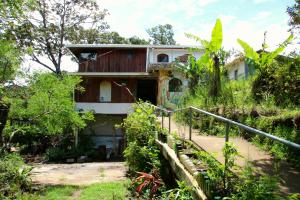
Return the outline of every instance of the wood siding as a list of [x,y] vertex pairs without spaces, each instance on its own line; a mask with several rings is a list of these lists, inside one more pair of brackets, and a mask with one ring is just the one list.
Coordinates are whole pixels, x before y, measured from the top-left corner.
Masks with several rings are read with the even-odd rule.
[[80,53],[97,52],[97,61],[84,61],[79,64],[79,72],[146,72],[146,48],[136,49],[128,49],[106,48],[100,48],[102,49],[91,50],[85,49],[81,51],[78,50],[76,56],[79,57]]
[[124,82],[124,80],[127,84],[128,89],[129,88],[131,92],[135,92],[136,90],[136,86],[137,80],[135,79],[128,79],[108,78],[86,77],[85,77],[80,85],[84,88],[85,88],[85,92],[76,91],[75,94],[75,101],[78,102],[89,102],[91,103],[100,102],[100,82],[103,81],[110,81],[111,83],[111,103],[130,103],[135,102],[133,98],[124,87],[117,86],[114,82]]

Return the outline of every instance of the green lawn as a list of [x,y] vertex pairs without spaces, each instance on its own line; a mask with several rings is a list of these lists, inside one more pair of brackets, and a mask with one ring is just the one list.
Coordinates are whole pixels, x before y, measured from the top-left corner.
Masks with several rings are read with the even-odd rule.
[[120,181],[118,182],[113,182],[105,183],[93,184],[89,186],[81,186],[83,187],[75,186],[50,186],[46,187],[43,191],[33,194],[26,194],[19,198],[21,200],[45,200],[43,199],[52,200],[100,200],[98,199],[105,200],[120,200],[126,198],[127,191],[128,181]]

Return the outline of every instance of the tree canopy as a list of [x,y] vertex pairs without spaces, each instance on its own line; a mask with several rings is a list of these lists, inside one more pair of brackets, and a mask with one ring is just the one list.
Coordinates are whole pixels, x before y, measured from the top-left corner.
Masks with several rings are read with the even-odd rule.
[[176,43],[176,41],[174,39],[174,33],[172,25],[168,24],[164,24],[166,25],[159,25],[145,30],[149,34],[151,43],[155,45],[175,45]]
[[291,28],[297,30],[300,32],[300,0],[295,0],[295,4],[294,5],[287,8],[287,12],[289,15],[290,16],[289,25],[293,27]]
[[149,41],[146,40],[138,37],[137,36],[133,36],[129,38],[126,38],[122,36],[117,32],[114,31],[110,32],[99,32],[99,30],[93,29],[88,29],[80,28],[80,30],[76,32],[73,32],[70,36],[70,42],[80,44],[88,43],[89,44],[97,43],[100,44],[149,44]]
[[[106,30],[109,26],[104,22],[104,18],[107,13],[107,10],[101,10],[98,4],[92,0],[83,0],[79,1],[69,0],[33,0],[28,4],[31,9],[25,9],[23,17],[10,15],[14,19],[11,21],[7,21],[5,29],[6,33],[6,38],[16,40],[21,47],[29,48],[31,49],[30,54],[33,60],[46,68],[58,74],[61,74],[61,65],[62,57],[67,53],[64,49],[64,44],[69,41],[71,36],[76,32],[80,32],[82,30],[91,28],[100,32]],[[42,56],[46,57],[51,61],[51,65],[41,59]]]
[[20,92],[11,99],[11,107],[9,117],[12,125],[7,125],[6,130],[7,133],[38,134],[53,136],[62,134],[67,130],[71,130],[78,127],[82,128],[86,126],[86,120],[92,120],[93,118],[91,113],[80,114],[75,109],[75,103],[71,97],[73,96],[74,89],[82,89],[77,87],[81,81],[79,77],[63,75],[59,77],[52,73],[36,73],[29,78],[28,86],[19,89]]

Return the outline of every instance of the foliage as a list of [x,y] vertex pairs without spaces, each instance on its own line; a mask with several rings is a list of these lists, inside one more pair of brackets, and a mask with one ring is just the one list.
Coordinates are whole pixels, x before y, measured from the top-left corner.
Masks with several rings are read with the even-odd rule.
[[29,172],[31,171],[31,167],[30,167],[26,165],[25,164],[20,156],[16,154],[3,152],[1,150],[0,155],[0,199],[16,199],[17,196],[24,192],[32,190],[31,189],[31,182],[29,178]]
[[176,42],[173,37],[174,37],[174,34],[172,25],[168,24],[164,24],[166,25],[159,25],[145,30],[149,34],[151,43],[155,45],[175,45],[176,43]]
[[187,186],[185,182],[183,181],[177,181],[178,187],[179,188],[172,189],[165,192],[164,194],[168,196],[165,197],[166,200],[192,200],[193,198],[191,194],[193,189],[191,187]]
[[300,29],[300,0],[295,0],[295,4],[291,6],[290,5],[287,9],[287,12],[289,15],[290,16],[289,25],[293,27],[291,28],[299,31]]
[[135,104],[134,103],[133,108],[134,112],[130,113],[127,117],[122,124],[122,126],[125,130],[126,138],[128,144],[124,152],[125,159],[131,171],[139,171],[150,172],[152,169],[154,167],[158,169],[160,168],[160,164],[159,157],[160,152],[157,148],[155,144],[155,132],[159,130],[159,125],[153,109],[149,104],[139,102]]
[[291,58],[287,61],[281,62],[280,61],[274,62],[267,68],[262,72],[258,74],[253,83],[252,88],[252,92],[254,99],[258,102],[262,101],[266,95],[274,96],[274,104],[282,106],[292,104],[296,105],[300,105],[300,85],[295,83],[297,83],[300,81],[300,67],[299,69],[300,59],[298,58]]
[[277,190],[278,192],[278,187],[276,178],[267,176],[261,176],[257,177],[254,173],[252,167],[248,164],[243,171],[243,172],[239,177],[239,181],[234,186],[236,187],[234,188],[235,192],[231,194],[231,199],[236,200],[246,200],[251,199],[255,200],[266,199],[281,199],[278,195]]
[[126,38],[120,35],[119,34],[119,33],[114,31],[110,32],[103,32],[96,29],[85,29],[81,27],[78,32],[74,32],[70,33],[69,40],[73,43],[80,44],[80,43],[84,44],[86,43],[91,44],[95,43],[106,44],[149,44],[149,42],[136,36],[133,36],[129,38]]
[[[80,1],[68,0],[63,1],[51,0],[38,0],[34,1],[30,1],[29,5],[30,9],[24,9],[24,16],[17,16],[13,17],[13,24],[8,21],[5,25],[5,34],[7,39],[12,40],[16,40],[20,47],[25,48],[31,48],[30,54],[33,60],[48,69],[59,74],[61,73],[61,61],[63,56],[67,53],[64,49],[64,45],[66,41],[69,41],[69,37],[80,31],[83,28],[92,28],[101,31],[105,30],[108,26],[103,20],[108,11],[104,10],[100,10],[99,6],[94,0],[84,0]],[[53,65],[49,65],[41,59],[41,56],[46,56]]]
[[137,36],[133,36],[129,38],[128,39],[129,43],[132,44],[141,45],[145,45],[150,44],[149,40],[147,40],[140,38]]
[[21,57],[23,52],[17,48],[17,44],[15,40],[5,38],[5,32],[3,31],[6,27],[5,24],[12,24],[16,23],[11,19],[14,17],[19,17],[23,16],[23,7],[30,1],[24,0],[7,0],[0,2],[0,17],[1,21],[0,26],[0,82],[0,145],[1,147],[3,142],[2,139],[2,133],[7,120],[9,109],[10,106],[6,100],[7,92],[12,88],[10,88],[15,78],[18,69],[21,62]]
[[195,49],[199,51],[204,51],[204,53],[197,61],[192,58],[189,59],[189,63],[188,70],[193,71],[190,73],[196,72],[197,75],[201,77],[202,75],[202,81],[206,82],[208,77],[209,83],[209,87],[208,96],[215,97],[219,97],[221,90],[221,68],[224,64],[222,60],[226,57],[223,49],[221,48],[223,39],[222,26],[220,19],[217,19],[214,27],[211,34],[211,40],[209,41],[202,39],[199,37],[192,34],[186,34],[187,37],[193,39],[198,42],[202,45],[202,49]]
[[280,46],[273,51],[271,53],[264,50],[268,47],[266,43],[264,42],[262,46],[263,46],[262,52],[258,53],[248,44],[245,42],[239,39],[237,40],[238,42],[242,47],[244,49],[245,57],[250,59],[254,62],[256,67],[261,71],[265,70],[268,67],[272,64],[274,60],[280,53],[284,51],[284,50],[290,43],[293,39],[294,38],[293,35],[290,35],[284,42],[279,45]]
[[154,196],[157,191],[163,184],[162,180],[160,178],[157,170],[155,168],[150,174],[143,172],[136,172],[140,175],[135,179],[133,180],[132,184],[138,184],[137,188],[136,186],[136,191],[138,194],[139,195],[144,191],[147,189],[150,189],[149,196],[150,199]]
[[1,91],[2,93],[4,88],[4,84],[10,81],[14,80],[16,73],[21,61],[20,59],[21,55],[18,49],[14,43],[15,42],[10,41],[0,40],[0,66],[0,101],[2,96]]
[[14,43],[15,42],[9,41],[7,41],[0,39],[0,146],[2,142],[2,132],[6,123],[9,109],[9,106],[7,101],[5,101],[5,97],[6,97],[9,89],[7,85],[12,83],[12,82],[15,78],[16,73],[21,61],[20,58],[21,54]]
[[223,148],[222,151],[223,151],[223,155],[227,163],[226,165],[220,163],[216,160],[214,156],[204,151],[197,151],[196,154],[199,159],[203,162],[204,162],[207,167],[207,174],[212,181],[213,181],[215,189],[215,191],[220,191],[220,189],[223,194],[227,194],[232,188],[233,183],[234,179],[234,176],[232,171],[237,167],[234,162],[236,158],[239,154],[236,149],[233,145],[232,143],[227,142]]
[[81,89],[76,87],[80,81],[79,77],[65,75],[62,77],[57,77],[55,74],[45,73],[40,74],[36,73],[31,78],[27,86],[21,94],[17,95],[10,101],[11,105],[11,109],[9,114],[10,124],[7,124],[5,131],[6,135],[12,139],[17,134],[25,135],[28,134],[33,136],[38,135],[43,137],[48,136],[55,139],[51,141],[52,145],[55,145],[56,136],[60,136],[64,133],[70,133],[75,128],[83,128],[86,126],[86,122],[93,119],[93,115],[89,113],[80,114],[74,110],[74,102],[72,99],[72,95],[74,91],[74,88]]
[[[70,138],[66,138],[60,142],[60,144],[55,147],[49,148],[46,150],[45,155],[45,159],[50,162],[65,162],[67,158],[72,158],[77,159],[81,156],[86,156],[90,159],[97,159],[99,156],[99,152],[93,148],[94,144],[90,136],[85,136],[87,135],[80,134],[79,137],[79,142],[77,147],[74,146],[74,141]],[[70,137],[75,137],[72,135],[70,135]]]

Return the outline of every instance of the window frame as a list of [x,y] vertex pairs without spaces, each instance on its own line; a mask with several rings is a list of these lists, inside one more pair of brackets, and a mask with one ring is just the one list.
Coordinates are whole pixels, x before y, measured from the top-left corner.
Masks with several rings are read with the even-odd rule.
[[[156,56],[157,62],[158,63],[168,63],[169,61],[169,55],[164,53],[161,53]],[[165,56],[161,59],[160,60],[160,56]],[[168,61],[163,61],[166,59]]]

